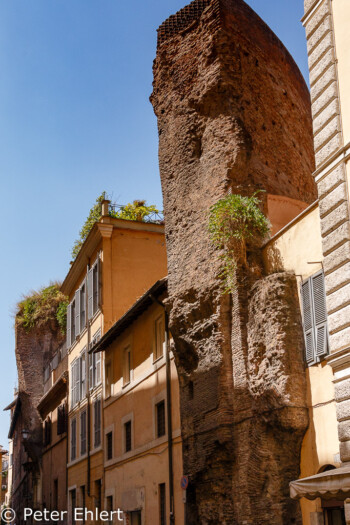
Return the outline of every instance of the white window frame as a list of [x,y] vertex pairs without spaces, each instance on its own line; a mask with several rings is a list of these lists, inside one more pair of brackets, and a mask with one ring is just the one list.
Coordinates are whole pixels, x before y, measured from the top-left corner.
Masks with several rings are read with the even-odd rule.
[[127,344],[123,349],[122,356],[123,356],[123,360],[122,364],[123,368],[123,388],[127,387],[133,380],[133,363],[132,348],[131,344]]
[[[168,416],[167,412],[166,395],[166,390],[162,391],[152,398],[152,405],[153,427],[153,438],[154,440],[158,439],[162,439],[166,438],[168,433],[167,430]],[[164,400],[165,410],[165,433],[163,436],[159,437],[157,435],[157,405]]]
[[[164,357],[165,351],[165,323],[164,312],[155,318],[153,324],[153,362],[157,361]],[[160,343],[159,341],[159,328],[160,327],[161,334],[162,334]]]
[[[114,458],[115,453],[114,440],[115,436],[114,431],[114,424],[113,424],[108,427],[104,429],[104,436],[105,442],[104,440],[105,448],[105,462],[107,463],[113,460]],[[107,436],[110,432],[112,435],[112,458],[108,459],[108,453],[107,440]]]

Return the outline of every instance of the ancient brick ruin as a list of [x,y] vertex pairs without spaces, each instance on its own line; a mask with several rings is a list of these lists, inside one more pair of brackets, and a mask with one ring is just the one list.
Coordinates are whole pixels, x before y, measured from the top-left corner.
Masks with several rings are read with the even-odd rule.
[[300,523],[299,506],[289,498],[288,482],[298,477],[301,442],[308,425],[305,390],[302,331],[296,277],[286,272],[265,276],[258,250],[249,254],[249,268],[238,267],[235,288],[231,296],[222,294],[220,288],[220,263],[208,235],[208,209],[228,192],[250,195],[257,190],[310,203],[317,197],[311,174],[314,168],[309,93],[304,81],[292,58],[276,36],[242,0],[196,0],[160,25],[158,32],[157,56],[154,65],[154,88],[151,100],[158,119],[160,171],[163,191],[168,260],[170,325],[175,345],[174,350],[180,381],[184,471],[190,478],[187,499],[187,524],[235,524],[274,525]]

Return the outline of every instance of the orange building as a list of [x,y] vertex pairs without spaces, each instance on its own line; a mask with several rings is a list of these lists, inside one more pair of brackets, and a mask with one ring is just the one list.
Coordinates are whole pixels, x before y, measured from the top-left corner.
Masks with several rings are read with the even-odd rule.
[[105,374],[103,413],[104,427],[104,459],[105,509],[122,509],[126,524],[137,525],[148,523],[154,525],[167,525],[175,522],[179,525],[184,524],[184,510],[183,493],[180,485],[182,474],[182,446],[180,426],[179,386],[175,362],[171,351],[172,341],[167,326],[166,314],[161,300],[166,294],[167,282],[165,278],[156,283],[123,315],[91,350],[95,356],[104,352]]
[[109,202],[105,200],[102,204],[102,218],[92,229],[62,285],[62,292],[70,297],[67,315],[67,339],[69,390],[68,427],[68,508],[71,523],[73,519],[73,509],[78,506],[90,509],[102,509],[104,490],[104,460],[103,443],[104,427],[102,413],[104,362],[101,354],[88,355],[88,350],[93,346],[125,311],[158,279],[163,277],[167,274],[165,246],[163,225],[156,223],[136,222],[109,217]]

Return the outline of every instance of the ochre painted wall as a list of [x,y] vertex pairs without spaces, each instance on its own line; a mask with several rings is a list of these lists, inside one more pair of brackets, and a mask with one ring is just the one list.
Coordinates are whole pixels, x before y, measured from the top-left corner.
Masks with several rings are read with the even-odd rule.
[[[337,462],[339,451],[336,414],[334,397],[333,370],[324,360],[323,362],[306,368],[305,370],[307,381],[307,402],[309,409],[310,424],[303,441],[301,453],[300,478],[305,477],[318,473],[322,467],[328,464],[338,466]],[[282,270],[292,271],[298,276],[299,284],[303,280],[314,274],[322,268],[321,262],[323,258],[322,251],[319,212],[318,206],[314,205],[301,217],[267,243],[263,251],[263,255],[266,271],[270,272]],[[310,501],[302,498],[301,503],[303,518],[303,525],[310,525],[310,513],[321,510],[320,500]]]
[[[121,336],[117,338],[105,352],[105,363],[111,363],[113,372],[111,396],[105,401],[104,416],[105,433],[113,431],[113,459],[105,462],[105,496],[113,495],[116,506],[128,511],[136,509],[138,504],[142,504],[143,523],[158,524],[159,504],[158,484],[166,483],[167,511],[167,519],[169,519],[168,478],[168,459],[167,436],[156,437],[155,404],[165,398],[166,385],[165,362],[164,356],[154,362],[153,357],[154,331],[154,321],[163,314],[162,308],[155,304],[146,310]],[[172,358],[171,365],[172,414],[175,504],[176,523],[180,525],[184,523],[184,508],[180,483],[182,473],[182,448],[180,430],[179,387],[175,364]],[[129,344],[131,349],[132,377],[129,385],[123,385],[123,351]],[[132,417],[133,441],[132,451],[125,453],[123,448],[124,442],[123,434],[125,421],[128,417]]]

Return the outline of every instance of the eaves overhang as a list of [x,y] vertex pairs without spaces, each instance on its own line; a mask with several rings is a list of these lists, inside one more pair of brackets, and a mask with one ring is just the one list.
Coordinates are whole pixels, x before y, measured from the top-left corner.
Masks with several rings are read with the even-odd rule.
[[37,407],[37,408],[43,420],[50,411],[57,407],[67,392],[68,376],[68,371],[65,371],[48,391],[41,399]]
[[21,401],[19,395],[16,400],[15,408],[11,421],[8,437],[8,439],[12,439],[13,435],[16,425],[17,420],[19,416],[21,407]]

